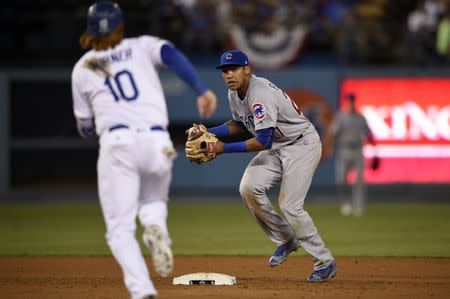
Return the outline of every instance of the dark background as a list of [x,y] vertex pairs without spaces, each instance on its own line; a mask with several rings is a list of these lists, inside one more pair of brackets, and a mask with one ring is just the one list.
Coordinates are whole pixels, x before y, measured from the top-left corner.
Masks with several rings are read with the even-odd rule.
[[[208,0],[180,1],[131,0],[118,2],[124,12],[126,36],[136,36],[144,34],[156,35],[169,40],[186,54],[198,69],[212,69],[222,51],[239,46],[230,34],[230,29],[236,26],[251,37],[258,33],[270,34],[277,25],[288,29],[300,26],[308,32],[299,47],[297,57],[275,68],[272,72],[308,69],[312,71],[356,69],[364,70],[411,69],[416,73],[422,70],[438,70],[448,68],[448,56],[437,52],[435,45],[439,26],[446,17],[449,1],[427,0],[401,0],[391,1],[369,0],[239,0],[217,1]],[[78,137],[71,105],[70,70],[85,51],[80,48],[78,40],[85,28],[87,10],[92,1],[42,1],[20,0],[3,2],[0,6],[0,27],[2,39],[0,43],[0,71],[7,74],[9,104],[7,114],[8,120],[6,129],[9,143],[1,145],[7,153],[0,167],[8,169],[8,185],[14,189],[31,186],[52,186],[95,185],[97,148],[96,140],[84,142]],[[428,2],[441,3],[441,10],[437,13],[433,24],[420,23],[416,29],[408,27],[408,19],[420,10],[421,5]],[[177,147],[183,146],[184,131],[192,121],[182,118],[171,120],[169,130]],[[224,119],[217,117],[206,121],[207,126],[221,123]],[[327,98],[331,105],[336,109],[337,98]],[[278,55],[266,49],[265,55]],[[53,79],[47,79],[49,71]]]

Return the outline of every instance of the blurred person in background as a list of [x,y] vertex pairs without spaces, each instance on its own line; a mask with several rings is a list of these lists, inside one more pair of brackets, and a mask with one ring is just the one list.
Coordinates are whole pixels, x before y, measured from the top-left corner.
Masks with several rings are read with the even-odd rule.
[[232,11],[231,0],[222,0],[217,3],[216,14],[216,20],[217,24],[216,29],[217,30],[216,34],[217,34],[216,38],[218,43],[218,47],[222,48],[226,44],[228,31],[229,31],[232,24]]
[[192,2],[190,6],[186,6],[184,10],[186,16],[187,22],[186,26],[183,30],[183,37],[182,42],[185,49],[189,49],[190,52],[202,55],[209,54],[211,55],[217,44],[218,37],[216,37],[217,29],[217,5],[210,0],[197,0]]
[[172,167],[176,153],[167,129],[168,123],[168,114],[163,90],[157,73],[158,69],[167,66],[195,91],[198,96],[197,101],[200,117],[210,117],[216,110],[216,96],[198,76],[190,61],[168,41],[152,36],[146,35],[135,38],[124,38],[124,28],[122,12],[118,5],[112,2],[98,2],[89,7],[87,18],[87,27],[80,39],[81,48],[91,49],[81,57],[73,68],[72,83],[73,107],[80,135],[85,138],[97,134],[100,138],[100,148],[97,166],[99,198],[106,226],[106,239],[113,255],[122,268],[125,284],[129,291],[132,299],[156,298],[157,292],[150,278],[146,264],[135,235],[137,216],[144,228],[143,241],[152,254],[153,265],[156,272],[164,278],[173,271],[173,255],[171,249],[171,242],[166,221],[168,212],[167,206]]
[[449,7],[446,12],[442,19],[439,23],[437,30],[436,37],[436,50],[441,59],[444,63],[449,63],[450,61],[450,7]]
[[156,4],[154,15],[150,15],[151,20],[154,25],[155,32],[159,35],[177,45],[181,44],[183,37],[183,33],[188,23],[187,18],[181,5],[177,4],[175,0],[167,0],[159,2],[157,6]]
[[368,62],[367,58],[368,58],[369,47],[368,42],[368,35],[367,30],[359,15],[357,9],[349,8],[346,12],[344,22],[336,29],[335,42],[335,46],[341,62],[345,64],[363,64]]
[[432,54],[434,51],[434,33],[436,30],[436,24],[433,16],[428,13],[424,2],[419,2],[418,7],[408,15],[407,26],[408,30],[407,35],[407,48],[410,62],[416,64],[425,65],[431,63]]
[[[364,166],[363,145],[366,138],[369,143],[375,146],[373,135],[367,124],[366,120],[363,115],[358,112],[355,106],[356,96],[352,93],[345,96],[348,103],[348,111],[340,110],[333,120],[324,139],[323,154],[324,159],[328,158],[333,152],[333,147],[336,147],[336,184],[338,188],[338,196],[341,201],[341,214],[345,216],[353,215],[358,216],[362,216],[364,212],[366,203],[366,185],[364,179]],[[356,180],[352,188],[351,195],[349,186],[347,183],[347,174],[352,169],[356,170]]]
[[424,7],[431,22],[433,23],[433,27],[436,28],[440,20],[445,13],[447,4],[446,3],[447,0],[425,0],[424,3]]

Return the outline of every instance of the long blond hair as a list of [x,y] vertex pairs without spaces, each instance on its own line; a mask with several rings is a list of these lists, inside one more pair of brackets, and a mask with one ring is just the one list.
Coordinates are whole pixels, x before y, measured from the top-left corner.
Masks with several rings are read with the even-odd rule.
[[83,49],[88,49],[92,48],[98,51],[102,50],[106,50],[110,48],[113,48],[121,42],[124,36],[124,26],[122,22],[114,31],[107,35],[103,36],[93,36],[86,32],[83,33],[80,38],[80,44]]

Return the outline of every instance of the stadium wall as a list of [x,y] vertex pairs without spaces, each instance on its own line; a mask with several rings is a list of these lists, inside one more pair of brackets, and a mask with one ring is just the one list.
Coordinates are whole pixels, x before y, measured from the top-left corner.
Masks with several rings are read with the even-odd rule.
[[[75,188],[86,183],[95,183],[95,162],[97,151],[97,140],[83,141],[77,136],[72,111],[70,84],[70,69],[60,70],[0,70],[0,193],[5,194],[13,190],[29,189],[30,187],[68,185]],[[331,118],[322,116],[337,109],[340,96],[340,84],[343,79],[349,77],[392,77],[449,78],[450,72],[444,71],[429,71],[421,69],[318,69],[294,69],[272,72],[255,72],[255,74],[267,77],[291,96],[298,99],[304,112],[311,118],[322,135]],[[253,154],[224,155],[209,165],[200,166],[187,162],[183,155],[182,142],[176,142],[180,157],[175,161],[172,190],[184,190],[204,188],[204,182],[208,180],[208,190],[236,190],[243,170]],[[161,71],[161,79],[166,93],[171,123],[171,133],[182,137],[182,132],[193,122],[199,122],[197,114],[194,95],[189,88],[169,71]],[[225,87],[220,74],[215,70],[203,68],[199,70],[201,76],[218,95],[219,103],[216,116],[203,122],[207,125],[214,125],[230,119]],[[313,181],[313,189],[331,189],[334,185],[334,161],[331,159],[321,164]]]

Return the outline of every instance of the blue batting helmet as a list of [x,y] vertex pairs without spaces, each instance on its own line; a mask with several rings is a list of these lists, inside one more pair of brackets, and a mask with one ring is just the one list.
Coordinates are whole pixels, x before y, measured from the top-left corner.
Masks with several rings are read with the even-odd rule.
[[103,36],[111,33],[122,23],[123,19],[122,11],[117,3],[106,1],[97,2],[89,7],[87,18],[87,27],[86,31],[91,35],[96,36]]

